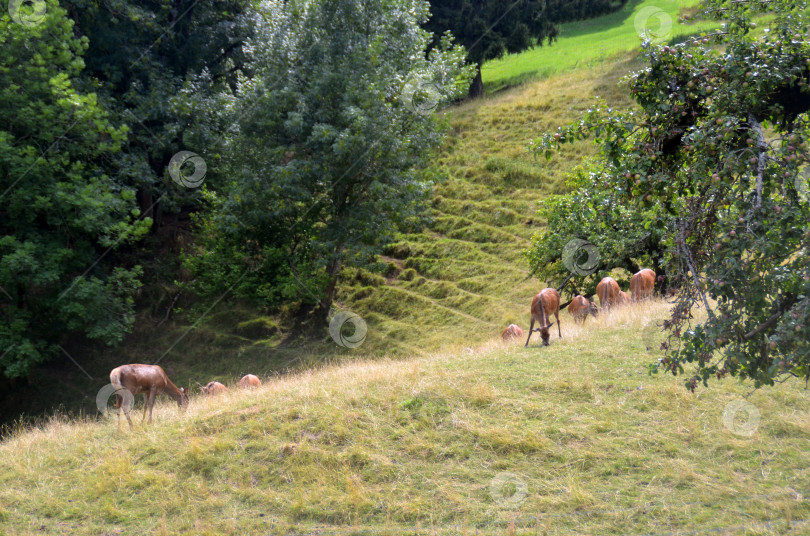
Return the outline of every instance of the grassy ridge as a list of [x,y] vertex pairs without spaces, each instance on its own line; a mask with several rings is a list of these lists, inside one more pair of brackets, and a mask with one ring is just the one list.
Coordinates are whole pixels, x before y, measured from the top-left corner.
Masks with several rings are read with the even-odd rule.
[[[685,36],[710,28],[715,24],[705,21],[692,22],[686,25],[679,22],[679,16],[694,14],[699,0],[649,0],[645,1],[631,1],[615,13],[594,19],[562,24],[559,39],[551,46],[542,46],[517,54],[512,54],[485,64],[482,70],[483,80],[488,91],[496,91],[506,86],[511,86],[535,79],[545,78],[576,69],[592,69],[597,72],[604,72],[619,57],[639,49],[642,42],[635,24],[645,19],[649,21],[646,27],[665,41],[676,41]],[[647,16],[651,7],[664,12],[668,18]]]
[[563,339],[552,338],[551,347],[504,345],[495,339],[476,349],[398,361],[378,360],[324,368],[270,381],[258,392],[232,392],[216,401],[195,398],[185,415],[171,402],[157,407],[153,425],[119,433],[114,422],[54,422],[40,430],[21,433],[0,445],[0,532],[7,534],[392,534],[662,534],[666,533],[803,534],[810,528],[810,450],[810,395],[794,383],[759,391],[747,398],[761,417],[751,437],[736,434],[748,423],[744,411],[724,427],[723,410],[747,392],[731,380],[691,394],[672,376],[648,376],[646,367],[655,357],[644,349],[653,343],[649,322],[666,316],[665,304],[655,303],[620,310],[579,328],[563,313]]

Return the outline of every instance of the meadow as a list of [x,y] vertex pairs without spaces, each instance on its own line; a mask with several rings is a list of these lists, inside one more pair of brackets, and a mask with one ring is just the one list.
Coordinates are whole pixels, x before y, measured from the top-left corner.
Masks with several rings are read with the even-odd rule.
[[184,414],[169,400],[156,407],[154,424],[131,431],[118,431],[113,412],[104,421],[55,419],[38,430],[22,431],[0,445],[0,520],[5,534],[424,534],[806,534],[810,520],[809,392],[795,383],[754,391],[731,380],[689,393],[680,379],[647,373],[660,337],[654,323],[666,316],[668,304],[656,301],[621,309],[578,327],[563,313],[563,339],[553,335],[550,347],[540,347],[537,335],[527,349],[520,340],[507,345],[496,338],[483,344],[404,360],[377,360],[325,367],[267,381],[258,391],[232,391],[217,399],[194,398]]
[[[627,307],[577,326],[563,310],[561,340],[552,328],[551,346],[501,342],[500,333],[510,322],[528,328],[530,298],[548,284],[529,275],[522,254],[543,222],[535,215],[540,200],[565,190],[566,175],[597,153],[591,143],[569,144],[548,163],[528,153],[528,140],[577,118],[600,96],[612,106],[632,107],[620,79],[641,66],[633,16],[645,7],[660,7],[673,17],[673,37],[698,31],[676,23],[679,8],[688,13],[696,2],[646,0],[608,17],[566,26],[558,43],[486,64],[483,74],[489,96],[443,110],[449,136],[434,158],[437,181],[431,201],[431,223],[420,232],[400,236],[380,257],[378,265],[344,273],[336,305],[361,315],[369,329],[362,347],[341,349],[327,337],[315,342],[298,338],[285,314],[258,314],[252,305],[225,300],[195,314],[186,309],[163,319],[163,309],[143,312],[134,333],[114,351],[66,347],[61,380],[43,375],[42,406],[62,400],[70,413],[12,426],[0,445],[0,534],[341,534],[374,535],[701,534],[805,534],[810,532],[810,393],[795,381],[756,391],[729,378],[689,392],[681,377],[648,373],[659,356],[658,322],[666,318],[669,305],[661,300]],[[213,400],[195,393],[185,413],[167,398],[156,405],[153,425],[140,425],[140,395],[134,432],[118,427],[112,413],[99,417],[94,399],[115,364],[159,361],[179,386],[219,379],[232,390]],[[235,380],[247,371],[261,376],[265,386],[249,393],[235,389]],[[87,378],[68,358],[80,361]]]

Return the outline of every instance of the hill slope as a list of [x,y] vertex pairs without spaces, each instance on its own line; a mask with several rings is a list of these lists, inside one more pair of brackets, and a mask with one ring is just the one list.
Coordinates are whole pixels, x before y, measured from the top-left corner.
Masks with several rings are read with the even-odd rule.
[[[594,78],[592,71],[580,71],[505,91],[488,98],[454,107],[446,112],[451,130],[435,164],[438,173],[448,178],[436,186],[431,208],[434,223],[420,234],[405,235],[384,252],[380,271],[348,270],[340,284],[337,305],[361,315],[368,325],[367,341],[357,349],[338,348],[326,334],[321,342],[289,338],[297,320],[257,311],[256,307],[226,299],[204,308],[202,317],[184,313],[170,315],[172,288],[154,306],[141,310],[135,331],[115,350],[66,344],[57,361],[31,378],[31,386],[0,402],[10,412],[26,397],[42,404],[28,406],[29,413],[62,403],[69,409],[94,413],[93,396],[114,366],[129,362],[160,363],[178,385],[191,386],[212,380],[229,381],[247,372],[266,376],[327,361],[420,355],[446,348],[479,344],[511,323],[527,324],[529,300],[544,284],[530,278],[520,252],[529,246],[531,235],[543,224],[536,219],[537,202],[551,192],[562,192],[565,173],[595,151],[589,143],[572,144],[550,162],[535,159],[528,151],[528,142],[545,130],[574,119],[591,104],[596,93],[615,105],[630,105],[617,82],[633,64],[628,57],[609,73]],[[177,305],[188,306],[183,295]]]
[[666,316],[666,304],[656,303],[621,310],[578,328],[563,314],[563,339],[552,338],[551,347],[506,345],[493,341],[474,351],[394,361],[359,362],[272,380],[256,392],[235,392],[213,401],[195,398],[185,415],[172,402],[157,408],[153,425],[117,432],[115,422],[53,422],[41,430],[22,432],[0,445],[0,531],[4,534],[430,534],[803,534],[810,528],[810,450],[810,394],[795,383],[755,392],[747,400],[758,413],[731,412],[747,391],[729,380],[691,394],[672,376],[649,376],[645,370],[654,357],[644,349],[654,337],[648,323]]
[[[118,348],[110,349],[63,342],[61,355],[47,367],[36,371],[27,383],[0,395],[1,421],[25,412],[36,414],[60,405],[69,410],[95,414],[93,396],[115,366],[128,362],[159,363],[180,386],[213,380],[230,381],[248,371],[264,377],[321,363],[386,356],[402,357],[479,344],[511,323],[527,324],[529,300],[545,283],[527,279],[527,267],[520,254],[543,223],[536,219],[537,202],[552,192],[563,192],[565,174],[595,152],[588,142],[568,146],[550,162],[535,159],[527,150],[528,142],[545,131],[578,118],[598,94],[615,107],[632,105],[617,81],[637,66],[629,52],[599,64],[591,62],[593,38],[618,27],[624,34],[633,30],[632,13],[644,7],[663,5],[672,12],[673,2],[646,1],[630,3],[623,13],[587,21],[587,31],[567,31],[557,44],[503,59],[500,65],[526,66],[527,60],[564,64],[576,56],[583,59],[577,68],[548,79],[497,92],[489,97],[445,110],[450,127],[447,144],[437,154],[434,171],[446,179],[435,187],[431,210],[434,222],[422,232],[400,237],[380,258],[379,271],[348,270],[341,282],[336,305],[361,315],[368,325],[367,341],[359,348],[346,349],[336,346],[325,332],[318,342],[298,336],[303,329],[293,313],[259,310],[253,305],[235,302],[228,295],[191,315],[192,299],[170,283],[177,274],[176,251],[157,256],[149,271],[162,274],[167,282],[144,293],[135,330]],[[174,245],[182,246],[182,233]]]
[[642,42],[639,32],[639,27],[647,29],[663,42],[675,42],[683,40],[684,36],[695,34],[715,26],[712,22],[700,20],[683,24],[680,17],[693,15],[697,10],[698,0],[646,0],[630,2],[614,13],[598,18],[568,23],[561,26],[559,39],[550,47],[540,47],[489,62],[482,68],[482,74],[487,90],[494,91],[539,78],[546,78],[576,69],[590,69],[603,72],[611,67],[615,61],[628,53],[638,50]]

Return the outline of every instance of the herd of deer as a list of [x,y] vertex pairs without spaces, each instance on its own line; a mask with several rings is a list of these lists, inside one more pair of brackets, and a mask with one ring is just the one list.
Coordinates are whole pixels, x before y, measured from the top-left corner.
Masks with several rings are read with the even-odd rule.
[[[596,291],[602,309],[608,311],[611,307],[644,300],[652,296],[657,274],[653,270],[645,268],[633,275],[630,284],[631,296],[621,290],[617,282],[612,277],[604,277],[597,286]],[[529,333],[525,345],[527,347],[533,331],[539,331],[543,345],[548,345],[550,335],[548,330],[552,327],[551,316],[555,315],[558,328],[558,335],[561,339],[559,312],[561,308],[559,292],[552,288],[546,288],[538,293],[532,300],[530,308],[531,318]],[[584,323],[588,315],[597,316],[599,309],[594,302],[582,295],[578,295],[567,304],[568,310],[575,322],[580,322]],[[523,330],[515,324],[510,324],[502,334],[502,339],[506,341],[523,336]],[[539,327],[534,329],[535,321]]]
[[[188,391],[175,385],[159,365],[129,364],[114,368],[110,374],[110,381],[116,392],[116,406],[120,428],[120,412],[122,405],[130,428],[134,428],[130,416],[131,403],[124,405],[124,399],[133,400],[136,394],[145,394],[144,421],[148,410],[150,424],[152,420],[152,411],[155,399],[158,394],[165,394],[173,398],[181,409],[189,403]],[[648,269],[642,269],[631,277],[630,289],[632,298],[622,291],[616,281],[610,277],[603,278],[597,286],[596,292],[603,310],[608,310],[614,306],[646,299],[652,295],[656,277],[655,271]],[[533,297],[531,304],[531,320],[526,347],[534,331],[539,331],[544,345],[549,345],[549,329],[553,325],[550,321],[551,316],[555,315],[558,328],[558,335],[561,339],[559,312],[561,308],[559,292],[552,288],[546,288]],[[588,315],[596,315],[599,309],[591,300],[579,294],[571,300],[567,306],[575,321],[584,323]],[[204,395],[211,396],[227,392],[228,388],[220,382],[213,381],[204,386],[198,384]],[[253,374],[247,374],[238,381],[239,388],[252,388],[261,387],[261,380]],[[511,323],[502,334],[503,341],[524,336],[520,326]],[[535,321],[539,327],[534,329]]]
[[[188,391],[184,388],[178,388],[168,377],[166,373],[159,365],[129,364],[114,368],[110,374],[110,381],[116,392],[116,407],[120,428],[120,412],[122,405],[130,428],[134,428],[130,417],[131,403],[124,405],[124,399],[133,400],[135,395],[143,394],[145,399],[143,420],[146,421],[146,414],[148,409],[150,424],[152,420],[152,411],[155,399],[158,394],[166,394],[175,400],[181,409],[189,403]],[[204,386],[198,384],[203,394],[210,396],[227,392],[228,388],[220,382],[213,381]],[[248,373],[239,380],[238,387],[247,389],[261,387],[262,383],[258,377]]]

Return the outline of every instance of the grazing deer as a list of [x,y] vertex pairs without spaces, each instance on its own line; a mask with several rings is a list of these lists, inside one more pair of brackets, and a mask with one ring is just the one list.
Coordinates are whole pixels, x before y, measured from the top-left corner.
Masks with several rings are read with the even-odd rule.
[[[188,405],[189,399],[187,391],[174,385],[160,366],[140,364],[128,364],[113,369],[110,374],[110,381],[116,391],[127,390],[133,395],[144,394],[145,401],[143,422],[146,418],[147,408],[149,413],[149,423],[152,423],[152,411],[156,395],[163,393],[173,398],[178,403],[178,407],[182,408]],[[120,394],[116,394],[116,405],[119,429],[120,429],[120,411],[124,397]],[[134,428],[130,416],[131,408],[125,407],[124,411],[130,428]]]
[[258,388],[262,386],[262,382],[260,380],[257,376],[251,374],[247,374],[239,380],[238,385],[241,388]]
[[598,312],[597,306],[591,301],[583,296],[579,295],[572,299],[568,306],[568,311],[574,319],[574,321],[584,323],[588,315],[597,316]]
[[228,392],[228,388],[220,382],[215,381],[211,381],[205,386],[203,386],[198,383],[198,385],[203,393],[208,396],[211,396],[221,394]]
[[622,304],[629,300],[629,297],[620,288],[617,282],[613,278],[608,276],[602,279],[597,286],[597,296],[599,297],[601,309],[608,310],[613,306]]
[[554,288],[546,288],[539,292],[533,299],[530,306],[531,318],[529,333],[525,346],[527,347],[532,334],[534,330],[534,324],[536,320],[539,326],[537,329],[540,333],[544,346],[548,346],[550,334],[548,330],[553,324],[549,322],[551,315],[555,315],[558,327],[558,335],[561,339],[559,312],[560,308],[560,299],[559,294]]
[[514,324],[510,324],[502,333],[502,341],[508,341],[513,339],[522,337],[524,331],[520,327]]
[[645,268],[633,275],[630,282],[630,289],[632,296],[632,301],[635,302],[641,301],[649,298],[652,296],[656,279],[656,275],[653,270]]

